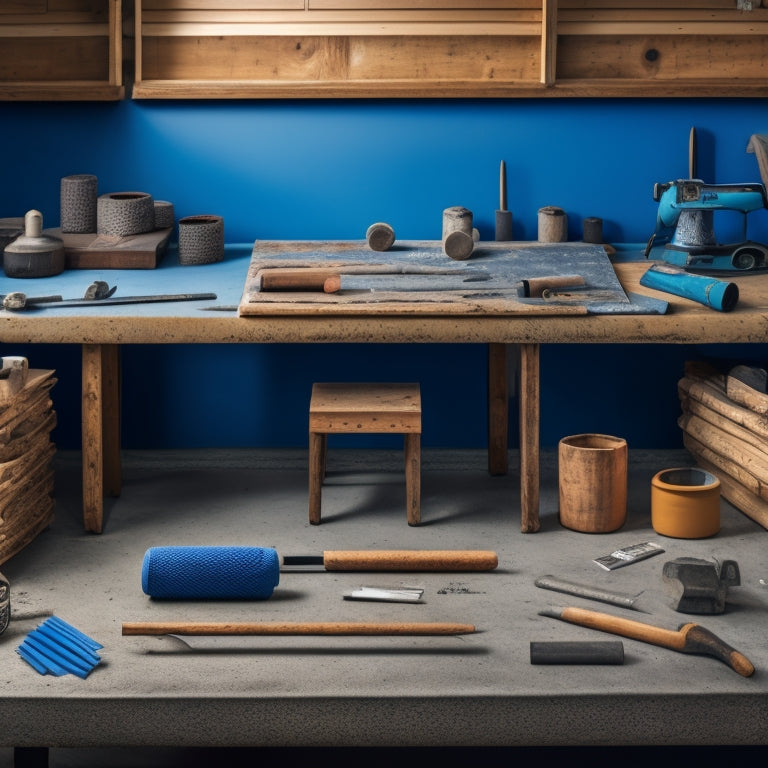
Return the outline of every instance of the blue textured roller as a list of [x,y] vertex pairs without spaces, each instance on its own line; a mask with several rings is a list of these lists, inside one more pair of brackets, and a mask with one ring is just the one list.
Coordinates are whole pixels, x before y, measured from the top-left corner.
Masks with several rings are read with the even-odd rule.
[[244,600],[261,600],[269,598],[278,584],[280,569],[277,551],[272,548],[244,546],[162,546],[149,548],[145,553],[142,569],[142,589],[148,595],[154,598],[191,600],[237,599]]

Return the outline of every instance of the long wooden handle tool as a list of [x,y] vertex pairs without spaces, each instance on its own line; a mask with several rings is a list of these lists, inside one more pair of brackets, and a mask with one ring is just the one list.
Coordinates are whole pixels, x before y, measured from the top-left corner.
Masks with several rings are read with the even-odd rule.
[[612,615],[574,607],[552,608],[541,611],[539,615],[560,619],[567,622],[627,637],[674,650],[678,652],[711,656],[725,663],[740,675],[748,677],[754,673],[754,666],[745,656],[727,644],[709,630],[695,623],[687,623],[682,625],[675,631]]
[[240,623],[224,622],[123,622],[122,627],[122,636],[145,635],[292,635],[362,635],[373,636],[396,635],[453,635],[474,633],[476,629],[474,625],[461,623],[439,622],[412,622],[392,623],[370,622],[244,622]]
[[322,555],[286,555],[282,557],[281,571],[313,570],[330,571],[387,571],[412,572],[490,571],[498,567],[498,556],[494,551],[475,550],[343,550],[341,551],[324,551]]

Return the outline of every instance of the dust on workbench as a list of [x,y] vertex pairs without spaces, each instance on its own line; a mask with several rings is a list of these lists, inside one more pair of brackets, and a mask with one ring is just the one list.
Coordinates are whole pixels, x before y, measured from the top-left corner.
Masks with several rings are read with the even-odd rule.
[[[373,252],[362,239],[346,241],[256,241],[239,310],[241,316],[320,313],[335,314],[394,314],[585,315],[589,301],[625,304],[629,302],[603,246],[577,242],[563,243],[512,243],[478,242],[469,258],[459,261],[446,256],[439,241],[401,241],[385,252]],[[322,290],[262,290],[262,275],[276,269],[327,271],[341,278],[341,289],[331,294]],[[578,274],[584,281],[577,295],[555,299],[524,297],[521,291],[522,282],[532,278]],[[434,280],[434,289],[423,281]]]

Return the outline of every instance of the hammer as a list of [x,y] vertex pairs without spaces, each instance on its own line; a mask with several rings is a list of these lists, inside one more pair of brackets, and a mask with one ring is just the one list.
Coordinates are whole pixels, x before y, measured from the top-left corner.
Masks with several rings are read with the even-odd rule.
[[754,673],[754,666],[745,656],[731,647],[710,631],[695,623],[687,623],[682,625],[675,631],[607,614],[574,607],[552,608],[541,611],[539,615],[560,619],[575,624],[608,632],[664,647],[684,653],[707,655],[722,661],[742,676],[749,677]]

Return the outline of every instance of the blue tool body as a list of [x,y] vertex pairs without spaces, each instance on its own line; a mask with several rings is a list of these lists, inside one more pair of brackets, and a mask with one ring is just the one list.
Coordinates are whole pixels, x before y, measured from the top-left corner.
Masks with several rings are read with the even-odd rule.
[[[746,218],[749,213],[768,207],[768,199],[765,186],[760,183],[726,184],[709,184],[697,179],[679,179],[654,186],[654,200],[659,203],[655,231],[646,248],[646,257],[650,257],[653,248],[663,246],[657,256],[669,263],[689,269],[712,271],[751,271],[768,269],[768,246],[746,238]],[[742,238],[735,242],[723,243],[718,241],[714,231],[714,214],[719,211],[733,211],[743,214]]]
[[737,303],[739,295],[738,286],[734,283],[702,275],[690,274],[681,270],[660,265],[656,265],[649,268],[640,279],[640,285],[662,291],[693,300],[718,311],[727,312],[733,310]]

